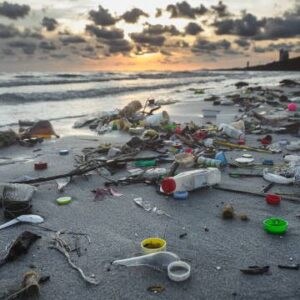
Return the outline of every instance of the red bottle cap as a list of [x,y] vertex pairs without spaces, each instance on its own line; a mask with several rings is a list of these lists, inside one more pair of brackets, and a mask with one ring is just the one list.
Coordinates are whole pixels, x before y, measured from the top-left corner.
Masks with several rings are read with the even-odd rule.
[[163,179],[161,183],[161,187],[164,193],[169,194],[173,193],[176,189],[176,183],[174,179],[170,177]]
[[35,170],[42,170],[47,169],[48,166],[46,162],[37,162],[39,163],[35,163],[34,166]]
[[266,199],[267,203],[272,205],[276,205],[280,204],[281,201],[281,197],[278,195],[272,194],[268,194],[267,196],[266,194]]

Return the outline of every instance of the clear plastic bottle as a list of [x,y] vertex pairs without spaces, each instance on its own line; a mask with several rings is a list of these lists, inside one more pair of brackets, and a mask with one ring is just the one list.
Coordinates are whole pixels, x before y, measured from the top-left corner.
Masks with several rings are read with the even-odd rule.
[[183,172],[173,177],[165,178],[162,182],[161,187],[164,192],[169,194],[171,193],[183,191],[191,191],[200,188],[210,186],[217,184],[221,181],[221,172],[216,168],[209,168],[205,169],[201,169]]
[[221,124],[219,128],[225,134],[229,137],[240,140],[245,138],[245,136],[244,132],[235,128],[234,127],[227,124]]

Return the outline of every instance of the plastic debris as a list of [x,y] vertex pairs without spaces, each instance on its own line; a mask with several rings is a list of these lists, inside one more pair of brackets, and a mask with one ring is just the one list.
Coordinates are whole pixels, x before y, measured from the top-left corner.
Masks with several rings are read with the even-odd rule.
[[44,220],[41,216],[37,215],[21,215],[14,219],[1,225],[0,226],[0,230],[11,226],[20,223],[25,223],[38,224],[44,222]]
[[147,266],[156,269],[163,270],[167,270],[168,274],[168,277],[172,280],[177,282],[187,280],[190,276],[191,269],[189,265],[181,260],[177,255],[171,252],[161,251],[163,252],[159,252],[142,256],[125,259],[121,260],[117,260],[112,263],[115,265],[121,265],[129,267],[143,266]]
[[268,169],[264,169],[263,172],[263,177],[266,181],[279,184],[286,185],[294,183],[295,178],[287,178],[283,176],[276,174],[270,173]]

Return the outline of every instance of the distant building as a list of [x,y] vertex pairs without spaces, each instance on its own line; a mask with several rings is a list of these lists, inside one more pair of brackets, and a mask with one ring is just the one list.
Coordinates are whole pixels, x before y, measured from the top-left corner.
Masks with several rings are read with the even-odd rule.
[[282,62],[289,60],[289,51],[284,49],[280,49],[279,54],[279,61]]

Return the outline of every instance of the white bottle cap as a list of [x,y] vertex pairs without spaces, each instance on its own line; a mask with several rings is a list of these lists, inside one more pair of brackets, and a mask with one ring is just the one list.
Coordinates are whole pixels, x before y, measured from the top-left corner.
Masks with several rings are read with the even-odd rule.
[[167,269],[168,273],[168,277],[173,281],[179,282],[187,280],[190,277],[191,269],[190,265],[182,261],[176,261],[169,264]]

